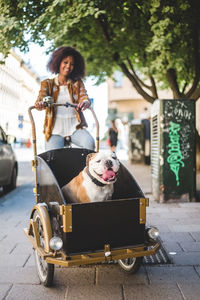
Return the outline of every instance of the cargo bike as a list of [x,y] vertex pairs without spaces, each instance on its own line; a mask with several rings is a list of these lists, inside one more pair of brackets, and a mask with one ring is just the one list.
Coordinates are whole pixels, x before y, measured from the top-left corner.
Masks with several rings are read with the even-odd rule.
[[[146,227],[146,208],[149,204],[148,198],[145,198],[144,194],[134,178],[121,162],[120,165],[118,179],[114,185],[114,192],[111,200],[103,202],[83,203],[68,204],[62,193],[61,188],[75,176],[85,167],[86,161],[86,156],[93,151],[87,149],[75,148],[66,148],[47,151],[38,155],[37,153],[35,124],[32,112],[33,106],[29,108],[29,114],[32,126],[33,147],[34,157],[32,161],[32,165],[35,176],[35,184],[34,191],[36,203],[31,212],[28,227],[23,229],[34,249],[35,259],[37,272],[41,283],[45,286],[51,286],[53,282],[54,272],[54,266],[58,265],[67,267],[101,263],[106,262],[117,262],[122,269],[130,273],[138,272],[144,256],[154,255],[160,247],[157,238],[159,234],[157,229],[153,227]],[[93,109],[90,108],[96,123],[96,151],[99,151],[99,124]],[[72,104],[66,103],[66,107]]]

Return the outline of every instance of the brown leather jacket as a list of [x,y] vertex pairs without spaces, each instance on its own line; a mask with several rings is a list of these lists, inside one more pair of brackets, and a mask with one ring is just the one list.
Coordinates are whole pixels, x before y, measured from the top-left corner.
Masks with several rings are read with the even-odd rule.
[[[52,96],[54,100],[54,102],[57,102],[59,91],[59,86],[57,77],[52,79],[47,79],[41,82],[41,85],[38,97],[36,101],[36,103],[40,101],[42,101],[45,96]],[[79,103],[85,100],[86,100],[90,101],[86,92],[84,84],[82,80],[72,81],[70,78],[67,83],[69,93],[72,103]],[[44,132],[46,141],[48,141],[51,135],[53,128],[55,120],[56,112],[56,107],[50,107],[52,108],[47,107],[46,110],[43,134]],[[76,129],[77,129],[81,128],[79,115],[76,112],[77,121],[78,119],[79,123],[76,127]]]

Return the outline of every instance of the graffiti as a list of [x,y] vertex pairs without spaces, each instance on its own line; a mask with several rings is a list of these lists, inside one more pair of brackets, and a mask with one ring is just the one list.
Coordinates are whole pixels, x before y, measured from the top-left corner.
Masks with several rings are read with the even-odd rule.
[[186,110],[179,108],[175,107],[174,112],[174,116],[177,117],[181,118],[182,119],[184,118],[186,120],[190,120],[192,117],[192,112],[190,112],[187,110]]
[[169,157],[168,155],[167,161],[169,164],[170,168],[175,175],[177,186],[179,186],[180,185],[179,174],[180,167],[184,167],[184,163],[182,160],[183,158],[180,147],[180,137],[179,133],[180,129],[180,124],[174,122],[170,122],[169,135],[170,142],[168,146],[169,150],[168,151]]
[[181,121],[185,120],[188,121],[193,120],[194,116],[192,112],[188,110],[188,106],[182,101],[176,102],[176,105],[173,104],[173,101],[168,101],[166,104],[166,108],[168,117],[176,119],[177,121]]

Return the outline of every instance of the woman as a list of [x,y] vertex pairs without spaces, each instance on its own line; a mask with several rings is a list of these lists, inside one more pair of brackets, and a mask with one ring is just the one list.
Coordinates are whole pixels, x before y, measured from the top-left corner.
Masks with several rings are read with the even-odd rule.
[[64,147],[66,142],[70,138],[72,143],[79,147],[88,148],[86,149],[94,150],[95,146],[94,139],[87,130],[81,127],[79,115],[75,109],[70,107],[67,108],[63,106],[53,107],[44,107],[43,97],[47,96],[51,96],[54,102],[59,104],[69,102],[78,104],[78,106],[82,111],[90,106],[90,101],[86,92],[82,79],[85,74],[85,64],[84,59],[78,51],[71,47],[64,47],[64,46],[55,50],[52,54],[48,63],[47,68],[53,73],[58,75],[52,79],[47,79],[41,82],[41,86],[37,100],[35,104],[36,109],[41,110],[45,109],[46,110],[44,126],[45,142],[45,150],[49,150]]
[[115,124],[115,120],[112,120],[111,123],[111,129],[110,127],[108,134],[109,132],[109,140],[111,151],[113,151],[114,152],[116,148],[118,139],[118,130]]

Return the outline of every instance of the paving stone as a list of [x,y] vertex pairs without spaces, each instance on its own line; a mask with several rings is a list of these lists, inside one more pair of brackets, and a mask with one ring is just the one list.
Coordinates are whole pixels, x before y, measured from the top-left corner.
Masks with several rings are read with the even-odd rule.
[[179,290],[176,284],[171,284],[165,283],[167,284],[162,283],[164,284],[159,284],[143,285],[143,284],[132,287],[124,285],[125,300],[131,300],[135,299],[140,300],[148,299],[159,300],[168,300],[166,299],[172,300],[176,299],[177,300],[183,300],[183,299]]
[[166,226],[164,225],[169,226],[171,224],[177,224],[178,226],[179,222],[179,219],[175,218],[170,218],[162,217],[162,215],[158,218],[153,218],[148,220],[150,221],[152,225],[154,224],[158,226],[162,225]]
[[180,225],[170,225],[169,223],[169,227],[172,232],[200,232],[200,227],[199,223],[198,225],[193,224],[183,225],[178,224]]
[[27,261],[26,262],[25,267],[35,267],[35,257],[33,249],[32,252]]
[[179,287],[183,295],[184,295],[184,299],[191,300],[199,300],[200,298],[200,284],[198,283],[183,283],[185,284],[179,283]]
[[200,279],[200,266],[195,266],[194,268],[199,276]]
[[173,256],[173,260],[174,264],[179,265],[191,266],[200,265],[200,252],[184,252]]
[[59,286],[59,290],[56,286],[50,287],[52,288],[47,288],[41,285],[23,285],[19,284],[21,285],[14,285],[7,297],[6,300],[17,300],[21,299],[34,300],[53,300],[51,299],[61,300],[65,299],[66,289],[66,287]]
[[[18,244],[16,240],[11,240],[7,238],[6,238],[0,242],[0,253],[5,254],[8,254],[12,252],[13,250],[17,245]],[[3,253],[3,249],[5,249],[5,252]]]
[[30,256],[25,254],[17,255],[13,255],[11,252],[10,256],[8,253],[8,255],[4,254],[0,256],[0,264],[1,268],[3,266],[5,266],[22,267],[26,262],[29,257]]
[[36,269],[32,267],[26,267],[28,268],[19,267],[8,266],[4,267],[1,267],[0,278],[0,283],[5,283],[24,284],[40,284],[40,282],[36,272]]
[[8,245],[4,245],[6,244],[2,245],[0,242],[0,255],[4,254],[8,254],[7,255],[11,253],[13,249],[16,245],[12,243],[8,243]]
[[6,243],[9,241],[12,241],[14,243],[18,243],[18,242],[22,243],[26,243],[28,240],[23,231],[21,230],[13,230],[13,232],[9,231],[11,232],[5,230],[4,232],[6,233],[6,237],[3,242]]
[[[169,206],[164,206],[166,207],[162,206],[157,206],[148,210],[150,211],[150,212],[161,215],[161,213],[162,215],[164,211],[166,215],[170,216],[171,210],[170,212]],[[150,208],[151,206],[151,202],[149,207]]]
[[200,265],[200,252],[183,252],[181,253],[176,254],[178,255],[173,255],[172,260],[173,258],[173,263],[177,265],[183,265],[187,266],[196,265]]
[[190,232],[190,234],[195,241],[200,242],[200,232]]
[[[169,242],[165,243],[165,242],[162,244],[168,255],[169,253],[170,252],[183,252],[183,250],[180,246],[180,244],[175,241],[173,241]],[[162,239],[162,234],[161,237]]]
[[173,219],[173,218],[177,219],[188,218],[188,209],[184,211],[183,211],[179,208],[180,209],[175,212],[174,210],[168,212],[170,213],[167,215],[165,215],[165,219],[166,218],[168,217]]
[[179,206],[182,208],[189,208],[190,211],[192,207],[193,208],[195,209],[198,208],[200,209],[200,202],[189,202],[187,203],[179,203]]
[[195,269],[191,266],[186,267],[184,266],[173,266],[169,265],[167,266],[146,266],[146,270],[151,284],[158,283],[166,283],[166,284],[174,282],[199,282],[200,285],[200,279]]
[[179,207],[172,207],[170,203],[169,206],[170,211],[174,214],[178,214],[181,215],[181,212],[186,213],[191,213],[199,211],[200,213],[200,207],[199,203],[198,206],[194,205],[190,201],[190,204],[189,202],[187,206],[185,202],[185,205],[183,205],[180,203]]
[[83,286],[86,285],[93,285],[95,281],[95,273],[96,271],[94,266],[90,266],[92,267],[77,267],[63,268],[65,267],[55,269],[54,280],[55,285],[58,286],[62,285],[63,286],[68,286],[79,285],[79,284]]
[[180,242],[180,245],[182,249],[186,252],[191,252],[196,251],[194,252],[198,251],[200,255],[200,242],[194,242],[196,241],[191,242],[187,241],[182,241],[184,242]]
[[124,283],[132,285],[133,284],[143,284],[148,283],[148,279],[144,268],[142,266],[136,274],[131,274],[127,273],[124,271],[116,264],[117,265],[111,265],[105,266],[107,265],[102,266],[98,266],[97,271],[97,279],[96,281],[98,285],[111,284],[124,284]]
[[188,217],[190,218],[183,218],[179,219],[179,224],[182,225],[200,225],[200,218],[192,218]]
[[10,290],[12,286],[12,284],[1,284],[0,282],[0,299],[5,299],[6,296]]
[[77,286],[69,287],[67,291],[66,298],[68,300],[76,300],[74,299],[81,300],[103,300],[107,299],[112,300],[123,300],[122,291],[122,287],[119,285],[114,284],[116,285],[90,286],[91,287],[85,286]]
[[20,243],[16,244],[16,247],[14,248],[12,253],[16,255],[21,254],[31,254],[32,256],[33,252],[33,248],[31,243],[27,241],[27,243]]
[[191,212],[187,211],[189,212],[186,214],[188,214],[188,218],[192,219],[190,220],[194,219],[198,219],[200,215],[200,212],[199,211],[195,212]]
[[177,242],[186,241],[192,241],[194,240],[191,235],[187,232],[165,232],[167,233],[162,233],[162,234],[161,238],[163,242],[169,242],[173,241],[173,240]]

